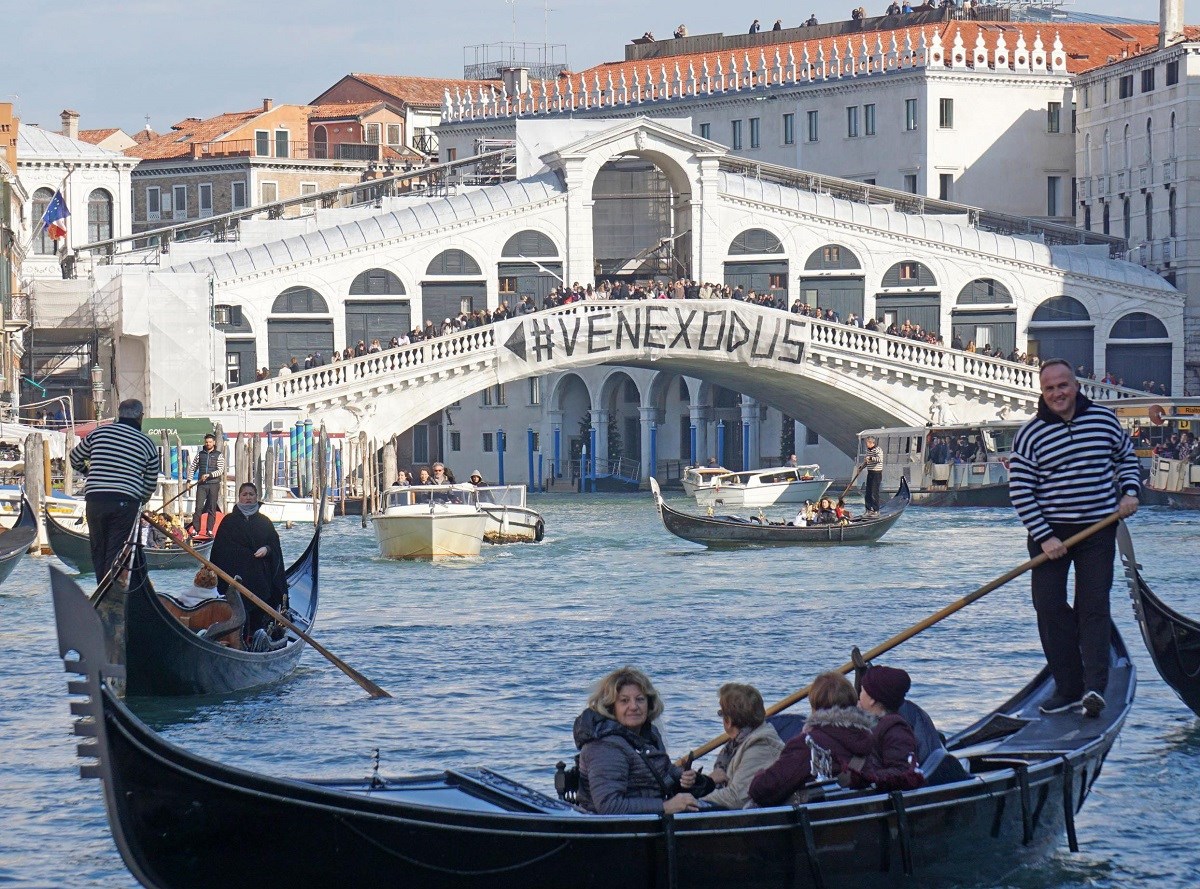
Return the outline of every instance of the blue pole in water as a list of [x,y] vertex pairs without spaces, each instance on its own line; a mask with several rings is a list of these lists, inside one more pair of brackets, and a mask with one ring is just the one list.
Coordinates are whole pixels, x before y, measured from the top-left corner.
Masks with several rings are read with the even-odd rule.
[[334,467],[332,475],[336,482],[337,490],[336,495],[340,497],[343,483],[342,475],[343,471],[342,456],[341,447],[334,451],[332,456]]
[[173,445],[169,447],[169,459],[170,469],[168,477],[172,479],[179,478],[180,465],[179,456],[179,448]]
[[298,495],[300,494],[300,465],[302,450],[303,422],[297,420],[291,430],[290,451],[290,461],[288,486],[293,487]]
[[498,459],[498,485],[505,485],[504,457],[505,447],[505,433],[503,429],[498,429],[496,435],[496,444]]
[[561,462],[561,426],[556,424],[553,433],[553,459],[551,475],[552,479],[562,477]]
[[535,434],[531,426],[527,431],[528,461],[528,489],[534,489],[534,438]]
[[742,438],[743,462],[742,470],[747,472],[750,468],[750,426],[749,422],[742,422]]
[[725,466],[725,423],[723,420],[718,422],[717,429],[717,457],[718,465]]
[[593,425],[589,430],[589,441],[590,459],[589,466],[590,492],[594,493],[596,488],[597,460],[597,430]]
[[693,423],[690,425],[689,448],[689,459],[690,465],[697,466],[698,434],[697,424]]
[[314,435],[313,420],[307,419],[304,424],[304,464],[305,472],[302,487],[302,496],[311,496],[313,492],[314,480],[316,476],[314,464],[314,444],[313,439]]
[[657,423],[652,421],[649,427],[649,456],[650,466],[648,470],[648,477],[656,475],[657,467]]
[[539,453],[537,465],[537,489],[541,490],[544,494],[545,490],[545,484],[543,478],[543,455]]

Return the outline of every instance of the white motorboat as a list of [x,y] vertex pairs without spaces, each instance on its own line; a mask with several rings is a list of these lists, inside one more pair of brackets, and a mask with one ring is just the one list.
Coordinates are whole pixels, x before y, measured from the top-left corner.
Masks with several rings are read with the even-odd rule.
[[730,508],[749,508],[766,507],[781,503],[801,503],[818,500],[833,482],[822,474],[817,464],[793,467],[783,466],[740,472],[729,472],[714,478],[711,483],[698,487],[694,496],[699,505]]
[[[57,490],[44,497],[44,505],[48,512],[65,524],[85,519],[85,502],[82,497],[76,498]],[[21,487],[16,485],[0,485],[0,527],[11,528],[17,520],[21,512],[23,492]]]
[[392,487],[383,492],[382,511],[371,516],[381,554],[384,558],[437,560],[460,557],[474,557],[479,555],[489,517],[480,507],[475,487],[468,484]]
[[476,488],[480,508],[486,513],[488,519],[483,539],[488,543],[539,542],[543,539],[545,531],[544,521],[538,512],[527,507],[527,488],[524,484],[503,486],[481,486]]
[[705,487],[711,487],[713,481],[721,476],[731,474],[730,470],[724,467],[711,466],[707,467],[694,466],[686,469],[681,479],[682,488],[687,495],[694,497],[699,489]]

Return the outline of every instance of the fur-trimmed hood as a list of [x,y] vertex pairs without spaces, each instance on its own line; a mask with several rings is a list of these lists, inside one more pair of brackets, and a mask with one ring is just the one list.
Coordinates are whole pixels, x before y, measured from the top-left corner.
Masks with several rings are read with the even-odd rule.
[[827,709],[813,711],[806,722],[806,728],[810,730],[816,728],[835,728],[860,729],[868,732],[872,731],[879,718],[856,707],[836,707]]

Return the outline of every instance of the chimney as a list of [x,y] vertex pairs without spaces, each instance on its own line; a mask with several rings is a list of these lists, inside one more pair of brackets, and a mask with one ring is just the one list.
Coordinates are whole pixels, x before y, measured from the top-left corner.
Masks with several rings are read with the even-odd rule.
[[501,79],[508,96],[522,95],[528,90],[529,76],[529,69],[524,67],[500,68]]
[[1184,0],[1160,0],[1160,21],[1159,50],[1184,39]]
[[273,99],[269,98],[264,98],[262,102],[262,110],[264,113],[272,110],[273,104]]
[[62,124],[61,133],[62,135],[72,139],[78,139],[78,125],[80,116],[78,112],[71,110],[63,110],[60,115]]

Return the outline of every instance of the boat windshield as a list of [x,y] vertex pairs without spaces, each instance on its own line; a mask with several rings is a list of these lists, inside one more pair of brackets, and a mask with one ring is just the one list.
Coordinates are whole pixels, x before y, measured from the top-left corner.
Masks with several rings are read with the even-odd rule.
[[436,504],[454,504],[475,505],[479,502],[476,489],[471,485],[394,487],[384,492],[384,508]]
[[507,486],[484,486],[476,489],[479,503],[511,507],[526,507],[526,485],[509,485]]

